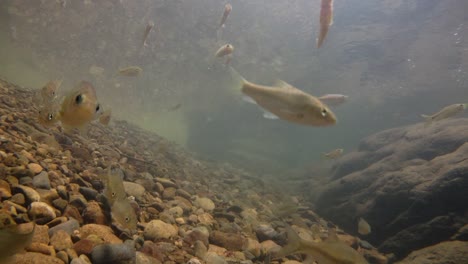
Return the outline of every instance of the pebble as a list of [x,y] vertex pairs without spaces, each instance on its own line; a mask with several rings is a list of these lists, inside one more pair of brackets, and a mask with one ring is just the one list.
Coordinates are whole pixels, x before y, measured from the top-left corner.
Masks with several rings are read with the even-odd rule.
[[258,257],[260,256],[261,252],[261,247],[260,243],[256,240],[255,239],[247,238],[247,241],[245,251],[246,251],[252,254],[253,256]]
[[142,197],[145,191],[145,188],[139,184],[131,182],[124,181],[123,183],[125,191],[128,196],[132,196],[136,198],[137,200],[141,200]]
[[41,223],[45,223],[54,219],[56,216],[54,209],[49,205],[47,203],[41,202],[32,202],[30,206],[29,212],[29,216],[39,222],[39,218]]
[[34,187],[38,188],[45,189],[49,190],[51,187],[48,173],[45,171],[43,171],[34,177],[32,183]]
[[35,175],[38,174],[43,171],[43,170],[42,166],[36,163],[31,163],[27,165],[28,169]]
[[79,190],[80,193],[84,196],[86,200],[96,200],[98,193],[97,191],[91,188],[87,187],[80,187]]
[[172,187],[167,187],[169,188],[165,188],[163,192],[162,197],[167,200],[172,200],[175,196],[176,189]]
[[157,184],[158,183],[160,183],[163,187],[167,188],[170,187],[174,188],[178,186],[172,181],[168,179],[164,178],[156,177]]
[[40,196],[38,192],[32,188],[27,186],[20,185],[16,185],[14,186],[13,187],[13,191],[23,193],[27,199],[28,202],[36,202],[40,201]]
[[94,247],[96,246],[104,243],[103,239],[100,238],[96,235],[92,234],[85,238],[78,241],[73,245],[73,249],[78,253],[76,254],[84,254],[89,255],[91,254]]
[[14,195],[10,198],[10,201],[16,204],[20,205],[24,205],[26,201],[25,198],[25,197],[22,193],[18,193]]
[[177,206],[175,207],[173,207],[168,210],[169,214],[171,214],[173,217],[178,218],[176,217],[181,217],[183,214],[183,209],[181,207]]
[[9,198],[12,196],[11,192],[10,185],[7,181],[3,180],[0,180],[0,198],[4,199],[8,199]]
[[60,251],[56,253],[56,257],[60,259],[65,263],[69,263],[69,258],[68,254],[64,251]]
[[128,240],[128,242],[120,244],[104,244],[96,246],[93,250],[91,254],[92,264],[118,263],[134,263],[136,259],[136,253],[133,241]]
[[277,238],[278,234],[278,233],[271,225],[265,224],[261,224],[255,228],[255,232],[257,236],[257,239],[261,242],[267,240],[274,240]]
[[201,208],[206,211],[213,211],[215,209],[215,205],[212,200],[211,200],[208,198],[202,197],[204,198],[197,198],[195,201],[195,205]]
[[71,219],[66,222],[59,224],[49,229],[48,233],[50,237],[51,236],[56,232],[60,230],[64,230],[67,234],[71,235],[74,231],[79,229],[80,228],[79,223],[78,221],[74,219]]
[[112,229],[109,227],[104,225],[92,224],[88,224],[83,226],[78,230],[80,230],[81,238],[86,238],[90,235],[94,234],[103,239],[104,242],[114,244],[118,244],[123,242],[118,238],[118,237],[114,235]]
[[206,255],[205,259],[205,263],[208,264],[226,264],[229,263],[220,256],[212,252],[208,252]]
[[161,262],[157,259],[141,252],[136,252],[136,263],[141,264],[161,264]]
[[51,256],[55,256],[55,251],[53,246],[50,246],[46,244],[34,242],[33,242],[27,246],[26,249],[27,251],[34,252],[42,253],[42,254]]
[[52,205],[56,208],[63,212],[68,204],[69,203],[65,200],[61,198],[57,199],[56,199],[52,201]]
[[35,228],[32,240],[30,241],[38,243],[49,244],[50,239],[48,234],[49,228],[47,225],[36,225]]
[[54,247],[56,251],[67,250],[65,249],[71,248],[73,247],[73,243],[69,234],[63,230],[58,230],[50,239],[50,245]]
[[207,253],[207,249],[208,250],[205,244],[202,242],[198,240],[194,242],[194,255],[199,258],[202,259],[204,259]]
[[144,235],[145,239],[154,241],[163,238],[167,239],[176,236],[178,232],[176,228],[175,227],[160,220],[151,220],[146,226],[144,230]]
[[234,233],[226,233],[219,231],[213,231],[210,237],[210,242],[216,245],[226,248],[227,250],[236,251],[241,251],[245,248],[246,244],[246,240],[242,235]]
[[83,218],[84,222],[89,223],[93,223],[101,225],[105,225],[107,222],[106,217],[103,212],[99,204],[95,201],[91,201],[87,204],[86,208],[83,213]]
[[25,263],[44,264],[64,264],[64,263],[61,259],[51,256],[50,256],[35,252],[27,252],[24,254],[16,254],[13,259],[12,263]]

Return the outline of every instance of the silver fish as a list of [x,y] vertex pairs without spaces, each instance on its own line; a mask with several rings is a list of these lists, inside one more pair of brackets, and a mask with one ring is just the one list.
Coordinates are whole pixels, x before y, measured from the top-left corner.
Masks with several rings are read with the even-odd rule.
[[421,115],[425,120],[426,118],[426,125],[430,125],[433,122],[448,118],[449,118],[458,114],[464,110],[468,107],[468,104],[453,104],[448,106],[447,106],[442,109],[438,112],[432,115]]

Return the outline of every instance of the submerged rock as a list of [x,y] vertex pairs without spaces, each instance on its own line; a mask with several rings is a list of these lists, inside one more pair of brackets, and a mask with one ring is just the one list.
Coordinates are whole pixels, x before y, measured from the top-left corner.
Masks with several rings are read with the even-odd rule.
[[318,214],[327,217],[346,230],[357,230],[357,219],[363,216],[372,227],[373,231],[367,238],[372,244],[380,245],[379,249],[396,254],[399,259],[415,249],[433,244],[450,238],[466,221],[463,216],[466,210],[466,190],[468,190],[468,164],[466,160],[468,153],[468,119],[454,119],[437,122],[427,127],[421,124],[387,130],[368,137],[361,142],[358,151],[344,156],[336,165],[332,181],[326,185],[316,202]]
[[401,261],[396,264],[461,264],[468,263],[468,242],[464,241],[450,241],[448,242],[444,242],[431,246],[412,252],[411,254]]

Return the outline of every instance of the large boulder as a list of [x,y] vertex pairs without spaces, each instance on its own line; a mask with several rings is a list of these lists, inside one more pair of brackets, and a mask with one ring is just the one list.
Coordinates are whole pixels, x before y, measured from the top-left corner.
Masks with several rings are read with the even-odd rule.
[[403,260],[396,264],[463,264],[468,263],[468,242],[463,241],[450,241],[448,242],[444,242],[413,252],[407,257]]
[[468,119],[453,119],[427,125],[419,124],[387,130],[368,137],[361,143],[357,151],[344,156],[335,166],[332,178],[318,197],[316,203],[318,213],[340,225],[348,232],[357,232],[357,219],[362,216],[372,225],[372,232],[366,239],[378,246],[384,252],[394,252],[398,258],[406,257],[410,252],[448,239],[468,222],[466,215],[468,186]]

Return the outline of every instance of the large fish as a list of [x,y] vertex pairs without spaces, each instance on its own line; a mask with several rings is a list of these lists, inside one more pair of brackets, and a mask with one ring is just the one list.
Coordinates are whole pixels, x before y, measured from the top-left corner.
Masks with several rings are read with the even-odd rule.
[[426,121],[426,126],[431,124],[433,122],[452,117],[453,116],[458,114],[464,110],[468,107],[468,104],[454,104],[447,106],[442,109],[438,112],[432,115],[421,115]]
[[322,0],[321,2],[320,19],[320,29],[319,36],[317,39],[317,48],[321,47],[326,37],[329,30],[329,28],[333,23],[333,0]]
[[330,232],[328,239],[322,242],[315,242],[303,240],[294,232],[290,226],[287,230],[288,238],[288,244],[274,254],[274,258],[280,258],[296,253],[303,253],[317,262],[321,264],[368,264],[365,258],[358,252],[354,249],[338,239],[335,233]]
[[315,97],[302,91],[283,81],[278,81],[277,86],[265,86],[252,83],[246,80],[231,67],[231,72],[241,80],[241,89],[242,93],[249,97],[249,100],[257,104],[267,111],[263,117],[274,119],[279,118],[294,123],[313,126],[331,126],[336,124],[337,120],[335,115],[328,107]]

